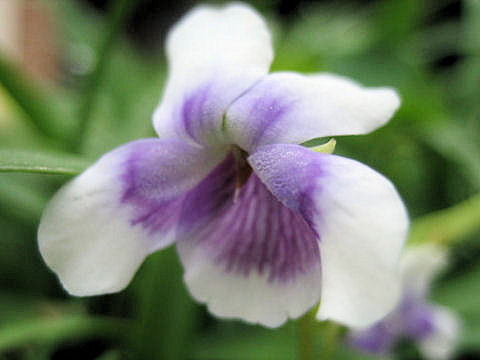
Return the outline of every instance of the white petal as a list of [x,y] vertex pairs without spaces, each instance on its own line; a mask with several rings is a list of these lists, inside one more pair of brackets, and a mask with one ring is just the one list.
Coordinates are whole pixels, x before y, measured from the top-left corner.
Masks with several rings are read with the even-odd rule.
[[247,277],[240,274],[228,273],[208,260],[208,254],[202,255],[183,249],[185,269],[184,279],[192,296],[199,301],[207,303],[209,311],[219,317],[241,319],[250,323],[257,323],[269,327],[277,327],[281,325],[289,318],[297,318],[317,303],[320,295],[319,268],[314,271],[301,275],[296,281],[286,283],[269,281],[267,273],[262,275],[252,272]]
[[400,283],[398,275],[399,256],[408,230],[408,217],[402,202],[393,185],[384,177],[370,168],[358,162],[337,156],[325,155],[329,160],[325,170],[328,175],[323,176],[319,184],[318,203],[320,207],[321,221],[318,226],[321,237],[320,245],[322,260],[322,299],[318,315],[319,319],[332,319],[354,327],[365,327],[377,321],[391,311],[397,302],[400,294]]
[[251,175],[246,183],[238,191],[236,182],[234,157],[230,157],[223,163],[222,172],[214,173],[190,196],[185,199],[184,209],[215,209],[213,217],[195,221],[182,217],[184,221],[185,238],[177,241],[177,249],[185,269],[185,282],[193,297],[199,301],[207,303],[210,311],[220,317],[236,318],[270,327],[279,326],[289,318],[296,318],[304,313],[319,301],[321,287],[320,258],[317,235],[302,216],[283,205],[271,194],[255,174]]
[[366,88],[347,78],[327,73],[321,74],[304,75],[284,72],[272,74],[258,82],[255,86],[234,102],[227,112],[226,121],[226,130],[237,144],[248,151],[253,151],[256,146],[277,143],[301,143],[314,138],[328,136],[362,134],[368,133],[385,124],[392,116],[400,104],[399,98],[395,91],[389,88]]
[[129,282],[140,264],[148,253],[171,244],[181,208],[181,198],[216,165],[216,156],[175,141],[162,141],[156,139],[132,142],[108,153],[83,173],[61,188],[51,200],[44,211],[38,231],[38,239],[40,251],[46,263],[58,276],[65,289],[73,295],[82,296],[110,293],[122,290]]
[[154,115],[154,127],[161,138],[169,138],[179,136],[192,138],[197,142],[208,142],[217,141],[222,129],[222,117],[228,105],[255,82],[267,73],[273,56],[270,34],[262,18],[249,6],[239,3],[235,3],[224,7],[200,6],[188,13],[170,32],[167,42],[167,54],[169,65],[169,78],[162,102]]
[[404,290],[414,294],[415,296],[426,297],[429,291],[432,282],[438,274],[447,264],[447,252],[445,248],[439,245],[430,243],[425,243],[427,244],[408,246],[401,259],[401,271]]
[[353,327],[366,327],[387,314],[394,306],[398,298],[400,286],[398,267],[401,249],[405,239],[408,226],[408,220],[405,208],[393,185],[384,177],[370,168],[358,162],[338,156],[318,153],[299,145],[287,144],[261,146],[248,160],[255,172],[278,199],[288,207],[303,214],[314,227],[319,236],[320,252],[322,267],[322,289],[321,304],[318,315],[318,319],[332,319]]
[[420,348],[425,357],[430,360],[447,360],[452,358],[459,339],[460,325],[460,321],[456,315],[447,308],[439,306],[434,306],[434,319],[435,329],[431,334],[421,341]]

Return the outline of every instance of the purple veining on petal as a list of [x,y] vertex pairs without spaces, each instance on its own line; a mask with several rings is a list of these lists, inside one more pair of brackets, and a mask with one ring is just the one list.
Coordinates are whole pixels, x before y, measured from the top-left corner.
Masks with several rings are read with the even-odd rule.
[[316,207],[314,201],[314,193],[318,195],[322,190],[316,181],[321,177],[326,175],[323,162],[324,156],[298,145],[286,144],[274,144],[260,147],[257,152],[250,156],[248,160],[254,170],[273,195],[289,208],[301,214],[307,223],[315,230],[313,218],[319,219],[321,216]]
[[121,201],[124,204],[128,203],[134,207],[134,215],[131,220],[132,226],[140,224],[152,233],[159,231],[165,231],[171,228],[177,223],[183,197],[175,193],[167,194],[162,194],[161,191],[168,187],[173,179],[164,176],[166,171],[156,175],[156,170],[153,166],[151,158],[154,158],[150,144],[145,143],[143,144],[138,144],[134,150],[130,153],[125,163],[125,170],[121,178],[124,185],[124,190]]
[[198,132],[205,124],[206,111],[208,111],[208,106],[207,102],[212,95],[211,93],[212,89],[212,84],[204,84],[187,95],[184,99],[181,106],[181,122],[185,128],[185,132],[194,140],[198,141]]
[[284,99],[276,97],[272,97],[265,94],[265,96],[256,98],[255,102],[249,112],[247,117],[249,120],[250,124],[254,124],[255,128],[252,133],[253,135],[251,139],[252,144],[257,144],[267,130],[286,114],[291,106],[291,101],[287,101]]
[[173,230],[178,222],[183,200],[188,192],[192,190],[209,172],[214,171],[215,166],[222,157],[222,151],[214,153],[203,148],[191,146],[181,141],[173,140],[143,140],[130,145],[122,163],[122,172],[120,176],[122,186],[121,205],[128,204],[131,210],[131,217],[130,222],[132,226],[141,225],[151,233]]
[[396,336],[395,332],[387,326],[389,325],[382,321],[363,331],[350,334],[348,341],[353,347],[366,352],[380,355],[389,353],[394,343]]
[[255,174],[252,174],[246,184],[239,189],[236,195],[236,170],[234,157],[230,155],[222,164],[186,196],[180,222],[182,230],[189,234],[184,241],[195,241],[194,246],[199,246],[207,252],[216,263],[224,267],[225,271],[232,272],[246,276],[252,271],[267,275],[269,281],[290,281],[300,274],[308,271],[320,261],[318,242],[318,236],[301,214],[288,208],[275,198]]

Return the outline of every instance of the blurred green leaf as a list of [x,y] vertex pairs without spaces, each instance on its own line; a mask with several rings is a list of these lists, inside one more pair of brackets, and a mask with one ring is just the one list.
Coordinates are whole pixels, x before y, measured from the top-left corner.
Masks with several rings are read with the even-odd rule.
[[4,214],[9,214],[12,218],[17,218],[30,223],[35,224],[38,220],[48,198],[48,194],[37,187],[32,186],[32,182],[26,181],[17,177],[9,176],[14,174],[0,174],[0,209],[3,209]]
[[0,151],[0,172],[23,172],[49,174],[76,175],[86,169],[92,162],[81,157],[65,153],[44,152],[17,150],[8,150],[4,149]]
[[468,180],[470,180],[477,190],[480,190],[480,148],[479,143],[473,134],[464,127],[452,122],[446,123],[438,123],[433,126],[429,125],[418,129],[420,130],[417,134],[424,142],[441,155],[459,165]]
[[118,360],[122,358],[121,352],[117,350],[111,350],[104,353],[95,359],[96,360]]
[[0,52],[0,83],[8,92],[12,98],[27,115],[33,125],[45,135],[58,140],[64,141],[71,136],[72,124],[68,117],[55,102],[55,98],[49,96],[44,92],[39,89],[38,85],[34,85],[34,80],[30,78],[25,74],[16,65],[6,58]]
[[111,55],[111,51],[121,29],[124,24],[137,1],[133,0],[114,0],[112,3],[113,5],[109,15],[108,27],[106,29],[103,40],[97,53],[97,61],[93,70],[87,79],[83,92],[79,112],[79,127],[76,135],[74,139],[73,147],[77,150],[81,146],[91,115],[100,86],[102,80]]
[[54,316],[43,318],[36,318],[10,323],[0,327],[0,352],[24,345],[31,344],[49,344],[56,343],[67,340],[97,337],[112,338],[116,339],[125,337],[129,331],[128,322],[116,318],[83,316],[79,315],[66,315],[62,316]]
[[193,345],[191,358],[201,360],[221,359],[236,360],[268,360],[272,359],[285,360],[295,359],[298,355],[298,350],[297,337],[295,332],[295,328],[291,322],[290,324],[275,330],[253,328],[246,334],[239,331],[234,335],[228,336],[221,334],[216,334],[208,336],[200,336]]
[[435,242],[443,244],[451,245],[461,240],[467,235],[472,233],[480,228],[480,193],[459,204],[443,210],[437,211],[415,220],[411,226],[409,240],[412,243],[431,242]]
[[447,280],[442,282],[435,288],[432,296],[435,301],[448,307],[455,311],[460,317],[462,325],[460,341],[462,347],[473,348],[480,348],[480,266],[478,265],[471,267],[470,271],[458,274]]
[[189,346],[196,321],[196,307],[191,298],[187,293],[182,280],[182,271],[174,246],[170,248],[153,254],[147,260],[133,285],[137,311],[136,318],[131,340],[133,344],[136,358],[141,359],[151,358],[156,359],[172,360],[185,359],[189,351]]

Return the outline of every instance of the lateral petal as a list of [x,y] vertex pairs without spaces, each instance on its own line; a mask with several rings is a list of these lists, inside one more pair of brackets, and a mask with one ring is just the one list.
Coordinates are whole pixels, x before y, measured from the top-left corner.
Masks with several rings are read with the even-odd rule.
[[392,116],[400,104],[399,97],[392,88],[366,88],[351,80],[334,74],[324,73],[305,75],[289,72],[280,72],[268,75],[235,101],[229,108],[226,117],[226,131],[237,144],[247,151],[252,152],[259,146],[268,144],[293,143],[298,144],[318,137],[342,135],[366,134],[385,124]]
[[318,319],[332,319],[353,327],[365,327],[375,322],[388,313],[394,306],[398,299],[400,283],[398,268],[400,252],[405,239],[408,226],[408,218],[401,199],[392,184],[384,177],[370,168],[356,161],[333,155],[317,153],[298,145],[277,144],[260,147],[249,159],[251,166],[265,185],[282,203],[307,217],[319,235],[322,264],[322,288],[321,305],[318,315]]
[[177,141],[161,141],[154,138],[132,142],[109,152],[83,173],[68,183],[57,192],[45,209],[39,226],[38,239],[41,254],[48,266],[56,273],[65,289],[73,295],[83,296],[110,293],[122,290],[129,282],[140,264],[148,254],[173,242],[183,198],[220,160],[221,152],[210,153]]

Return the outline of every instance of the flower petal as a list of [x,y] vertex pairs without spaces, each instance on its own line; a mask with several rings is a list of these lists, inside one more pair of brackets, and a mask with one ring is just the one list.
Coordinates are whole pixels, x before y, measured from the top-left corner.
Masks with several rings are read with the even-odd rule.
[[223,140],[222,131],[222,119],[228,105],[267,73],[273,56],[270,34],[263,20],[251,7],[237,3],[218,8],[209,6],[197,7],[184,17],[171,31],[167,40],[167,54],[170,72],[166,89],[161,103],[154,115],[154,127],[161,138],[174,138],[181,137],[201,143],[217,143]]
[[[225,160],[220,171],[212,173],[185,200],[180,227],[183,238],[177,242],[178,251],[185,269],[185,282],[192,295],[199,301],[207,303],[210,311],[220,317],[237,318],[271,327],[279,326],[289,317],[296,318],[319,301],[320,293],[320,259],[316,234],[302,216],[284,206],[268,191],[254,173],[240,189],[236,183],[235,160],[231,157]],[[197,213],[210,213],[210,218],[197,219]]]
[[435,306],[433,309],[433,314],[434,330],[420,342],[420,348],[425,357],[431,360],[446,360],[451,359],[459,340],[460,322],[457,316],[447,308],[439,306]]
[[221,151],[209,153],[176,141],[163,141],[150,139],[133,142],[116,149],[105,155],[87,170],[60,189],[47,206],[42,217],[38,234],[39,247],[44,260],[57,275],[67,291],[74,295],[85,296],[119,291],[127,285],[145,256],[155,250],[171,243],[185,193],[198,183],[221,159]]
[[226,118],[226,130],[235,142],[246,151],[253,152],[256,146],[277,143],[301,143],[314,138],[328,136],[362,134],[368,133],[383,125],[390,119],[401,101],[395,91],[389,88],[365,88],[346,78],[330,74],[301,75],[294,73],[282,72],[272,74],[264,78],[229,107]]
[[290,208],[303,214],[311,223],[320,237],[320,250],[322,261],[322,290],[321,305],[318,315],[319,319],[331,319],[355,327],[366,327],[388,313],[397,302],[399,290],[399,281],[397,267],[402,246],[405,239],[408,225],[407,215],[401,199],[392,184],[384,177],[370,168],[358,162],[337,156],[317,153],[298,145],[279,145],[262,146],[249,159],[249,163],[265,185],[281,202]]
[[382,355],[388,354],[391,350],[397,335],[395,328],[390,327],[388,322],[381,321],[372,326],[367,329],[352,331],[348,334],[348,343],[355,348],[364,352]]

